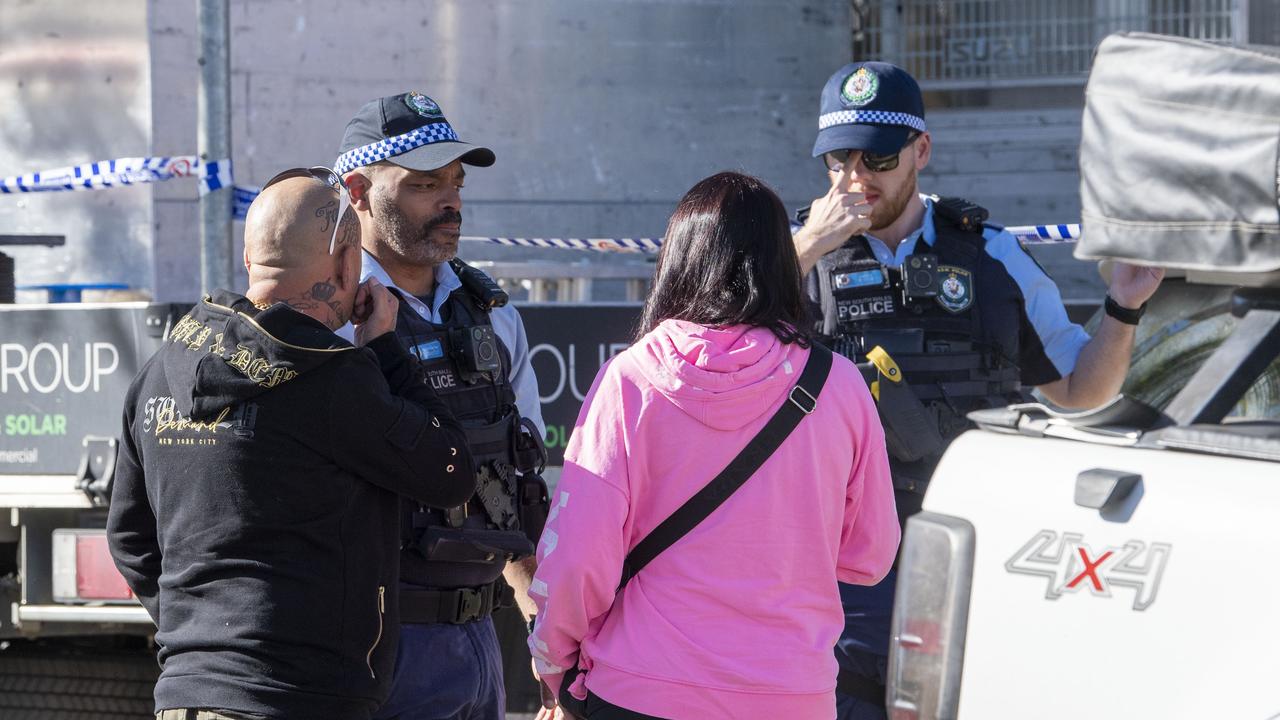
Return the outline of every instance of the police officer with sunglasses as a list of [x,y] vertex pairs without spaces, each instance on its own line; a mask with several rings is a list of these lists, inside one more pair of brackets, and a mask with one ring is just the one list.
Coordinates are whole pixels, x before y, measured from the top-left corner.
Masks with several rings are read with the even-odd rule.
[[[919,85],[904,69],[880,61],[848,64],[830,77],[823,90],[813,157],[822,159],[830,181],[830,191],[799,212],[792,229],[820,339],[860,364],[876,399],[889,450],[900,521],[918,511],[934,468],[948,442],[969,427],[966,412],[1022,401],[1032,386],[1061,407],[1097,407],[1117,394],[1128,367],[1135,327],[1162,277],[1162,271],[1117,264],[1104,305],[1107,314],[1093,338],[1068,319],[1058,288],[1012,235],[988,220],[987,210],[964,200],[920,194],[917,175],[930,162],[932,146]],[[835,650],[838,662],[837,704],[841,720],[883,719],[890,619],[897,571],[875,587],[840,586],[847,626]]]

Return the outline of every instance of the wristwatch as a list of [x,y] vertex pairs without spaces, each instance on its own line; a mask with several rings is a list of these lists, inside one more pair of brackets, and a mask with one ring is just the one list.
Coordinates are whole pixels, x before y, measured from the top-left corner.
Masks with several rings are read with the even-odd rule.
[[1104,309],[1106,314],[1122,323],[1130,325],[1137,326],[1147,307],[1147,303],[1143,303],[1139,308],[1135,309],[1126,308],[1121,306],[1108,294],[1105,298],[1104,303]]

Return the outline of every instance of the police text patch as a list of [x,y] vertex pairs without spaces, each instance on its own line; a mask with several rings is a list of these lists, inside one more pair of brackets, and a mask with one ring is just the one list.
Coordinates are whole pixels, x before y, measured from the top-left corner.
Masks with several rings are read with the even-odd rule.
[[893,316],[895,309],[894,297],[890,295],[883,295],[854,299],[844,299],[836,301],[836,305],[838,321],[843,322],[856,321],[879,317]]
[[459,387],[459,382],[456,376],[452,370],[445,368],[429,369],[426,373],[426,381],[435,391],[448,391]]

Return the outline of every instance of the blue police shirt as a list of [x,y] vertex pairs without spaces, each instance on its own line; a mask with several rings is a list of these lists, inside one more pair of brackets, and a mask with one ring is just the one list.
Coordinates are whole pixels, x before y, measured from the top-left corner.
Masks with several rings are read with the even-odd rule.
[[[1069,320],[1059,291],[1055,283],[1027,253],[1010,232],[988,226],[984,230],[985,250],[988,255],[1001,263],[1020,290],[1024,301],[1023,311],[1024,319],[1038,336],[1045,361],[1052,366],[1059,378],[1067,376],[1073,371],[1080,352],[1091,338],[1082,327]],[[865,235],[877,259],[883,264],[897,267],[914,252],[919,242],[932,246],[937,240],[933,220],[933,198],[921,194],[926,210],[922,225],[900,243],[895,251],[890,251],[884,242],[869,234]],[[1039,358],[1020,358],[1020,366],[1027,369],[1043,365]],[[1042,384],[1039,378],[1032,377],[1028,384]],[[1040,352],[1032,346],[1022,352]]]
[[[544,438],[545,430],[536,378],[530,363],[530,349],[521,317],[515,307],[509,304],[491,311],[490,318],[495,333],[511,354],[512,362],[511,383],[521,415],[533,421]],[[439,312],[449,295],[462,286],[460,279],[448,263],[442,263],[436,267],[436,290],[431,308],[416,297],[398,287],[377,260],[366,251],[362,251],[361,282],[375,276],[385,287],[401,290],[402,301],[426,320],[435,323],[444,323]],[[339,335],[351,342],[354,337],[354,328],[349,324],[338,331]]]
[[[1083,328],[1069,320],[1057,286],[1019,244],[1016,238],[1005,230],[988,227],[984,229],[985,252],[1002,265],[1018,288],[1023,299],[1022,322],[1034,332],[1040,343],[1022,342],[1019,364],[1025,384],[1034,385],[1047,383],[1069,375],[1074,369],[1080,353],[1090,338]],[[836,654],[841,666],[861,674],[875,676],[884,673],[883,658],[887,655],[896,572],[892,572],[880,584],[870,587],[840,584],[840,592],[846,618],[845,630],[837,644]],[[898,266],[922,244],[932,246],[936,241],[933,198],[921,194],[926,210],[922,225],[904,239],[893,252],[883,241],[868,234],[864,236],[878,261],[887,266]],[[810,299],[816,302],[816,283],[809,282]],[[793,233],[801,226],[793,224]]]

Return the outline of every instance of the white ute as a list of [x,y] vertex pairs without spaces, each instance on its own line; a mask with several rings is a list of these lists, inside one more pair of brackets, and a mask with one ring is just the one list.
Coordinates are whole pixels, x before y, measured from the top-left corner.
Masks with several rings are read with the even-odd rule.
[[1123,394],[1104,408],[1062,415],[1040,405],[1022,405],[971,414],[979,427],[954,441],[934,474],[920,512],[907,523],[894,613],[888,696],[890,718],[1127,718],[1280,719],[1280,240],[1280,59],[1270,51],[1137,34],[1111,36],[1099,47],[1087,91],[1081,151],[1083,234],[1076,256],[1164,266],[1170,274],[1138,331],[1135,360]]

